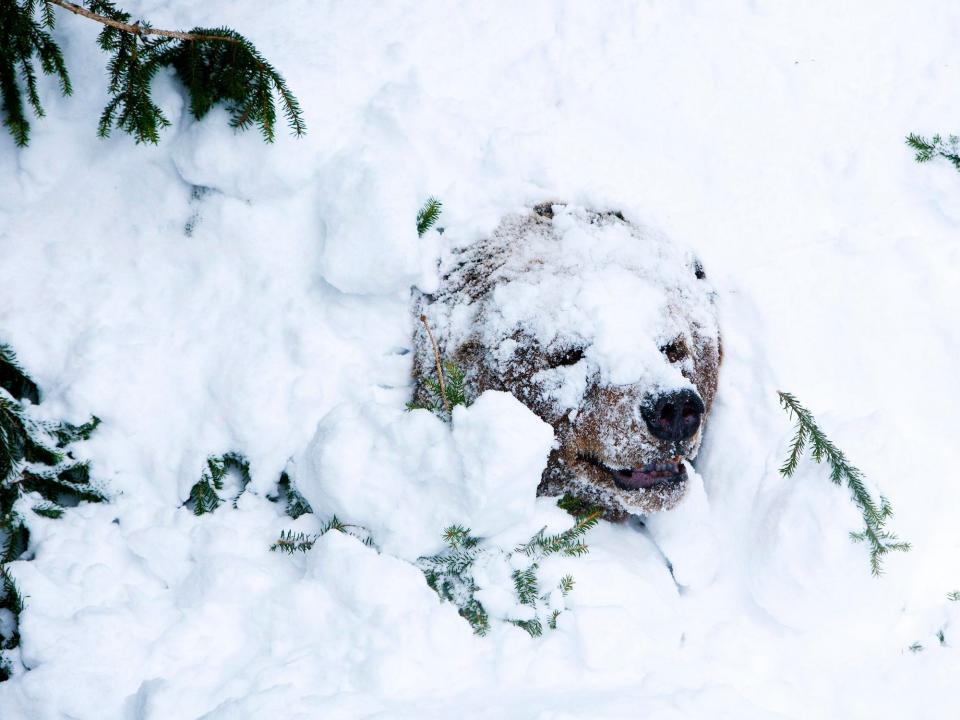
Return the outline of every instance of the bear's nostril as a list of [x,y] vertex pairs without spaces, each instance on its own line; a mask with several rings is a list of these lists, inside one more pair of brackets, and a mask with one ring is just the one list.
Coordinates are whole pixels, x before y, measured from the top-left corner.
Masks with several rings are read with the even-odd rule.
[[675,409],[673,405],[668,403],[661,408],[659,420],[661,424],[665,423],[670,424],[673,422],[675,414]]

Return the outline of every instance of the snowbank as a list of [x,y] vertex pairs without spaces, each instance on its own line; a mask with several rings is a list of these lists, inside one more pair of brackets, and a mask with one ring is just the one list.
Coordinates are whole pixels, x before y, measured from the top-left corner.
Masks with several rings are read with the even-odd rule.
[[[100,477],[118,492],[113,504],[72,508],[61,521],[32,517],[31,559],[10,567],[25,596],[21,656],[29,671],[0,686],[0,717],[37,719],[309,718],[944,717],[956,703],[958,605],[944,596],[960,587],[952,434],[960,388],[952,379],[960,351],[957,174],[948,164],[916,165],[901,141],[908,132],[957,132],[960,7],[929,0],[907,7],[896,3],[614,2],[600,11],[588,3],[247,3],[132,0],[123,7],[163,28],[225,23],[248,35],[285,76],[305,107],[309,135],[263,147],[254,135],[234,135],[216,112],[196,125],[169,77],[157,78],[161,101],[173,124],[158,147],[135,147],[129,137],[95,138],[106,85],[92,23],[56,12],[76,94],[60,99],[50,78],[40,82],[48,117],[35,122],[31,146],[21,152],[0,135],[0,333],[43,387],[50,416],[105,421],[86,447]],[[508,489],[510,461],[525,488],[547,439],[530,419],[503,406],[467,411],[461,442],[426,413],[403,413],[409,390],[409,282],[428,284],[438,249],[467,244],[492,229],[503,215],[549,198],[622,210],[696,250],[718,292],[726,352],[718,398],[696,469],[705,489],[685,526],[600,526],[589,536],[590,554],[549,569],[576,577],[568,614],[539,641],[503,624],[482,640],[422,582],[422,574],[403,559],[331,533],[304,557],[268,552],[281,529],[317,532],[319,517],[289,519],[267,498],[291,458],[362,476],[347,499],[378,519],[379,540],[406,556],[462,511],[477,510],[480,523],[530,514]],[[888,560],[884,578],[871,579],[865,551],[845,536],[858,527],[845,493],[809,464],[788,482],[778,475],[790,424],[776,405],[776,388],[794,391],[897,510],[892,527],[915,548]],[[246,453],[254,479],[238,505],[198,519],[181,507],[209,452]],[[431,193],[444,200],[443,235],[415,238],[415,208]],[[559,522],[555,510],[539,501],[521,531]],[[491,484],[486,505],[464,495],[466,472]],[[310,491],[324,515],[343,499],[319,485]],[[502,415],[531,441],[498,435]],[[398,491],[401,486],[430,492],[422,508]],[[408,525],[391,516],[388,497],[404,504]],[[503,455],[480,455],[481,442],[501,447]],[[606,312],[600,285],[593,294],[598,316]]]
[[324,418],[293,474],[296,485],[314,508],[367,528],[384,551],[412,560],[436,550],[445,527],[458,524],[471,529],[476,536],[488,537],[528,521],[533,514],[536,490],[553,441],[553,429],[508,393],[486,392],[471,407],[454,407],[452,428],[427,410],[404,411],[398,408],[355,405],[338,407]]

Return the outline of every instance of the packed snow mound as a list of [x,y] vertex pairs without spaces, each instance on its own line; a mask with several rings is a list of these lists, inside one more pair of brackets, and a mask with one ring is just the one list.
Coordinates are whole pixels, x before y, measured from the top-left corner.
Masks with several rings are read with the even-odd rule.
[[[491,389],[509,391],[554,427],[559,442],[538,488],[543,495],[571,494],[615,517],[668,510],[682,500],[688,480],[682,459],[693,459],[699,449],[704,423],[716,393],[721,352],[714,290],[692,252],[614,211],[600,212],[569,204],[545,203],[523,214],[508,215],[487,237],[445,256],[437,289],[415,296],[415,312],[428,320],[442,355],[463,371],[467,396]],[[424,403],[432,390],[423,380],[432,370],[434,347],[426,327],[416,327],[414,374],[420,382],[415,397]]]
[[456,523],[465,526],[478,536],[492,536],[526,521],[532,516],[538,484],[553,442],[553,429],[508,393],[488,392],[479,397],[470,407],[454,407],[452,427],[427,410],[404,411],[392,405],[352,404],[338,407],[322,419],[309,446],[292,468],[294,482],[316,512],[363,525],[383,550],[412,560],[437,548],[444,528]]
[[496,535],[518,524],[522,524],[533,515],[537,488],[554,441],[554,430],[509,393],[487,390],[470,407],[458,406],[453,409],[453,440],[461,458],[464,488],[467,495],[468,525],[476,536]]

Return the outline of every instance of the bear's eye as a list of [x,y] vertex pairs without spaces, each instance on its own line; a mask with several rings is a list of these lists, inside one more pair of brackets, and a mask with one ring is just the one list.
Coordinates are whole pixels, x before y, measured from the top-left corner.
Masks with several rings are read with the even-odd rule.
[[689,354],[685,339],[681,336],[679,336],[666,345],[660,347],[660,352],[664,354],[670,363],[676,363],[686,358]]
[[563,349],[552,354],[547,359],[547,366],[551,369],[559,367],[570,366],[574,365],[584,358],[584,348],[577,347]]

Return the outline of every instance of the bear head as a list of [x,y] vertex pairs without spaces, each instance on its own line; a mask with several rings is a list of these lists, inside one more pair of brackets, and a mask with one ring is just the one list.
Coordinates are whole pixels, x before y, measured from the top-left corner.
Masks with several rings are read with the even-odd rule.
[[[620,212],[601,212],[559,203],[537,205],[530,213],[506,217],[488,237],[449,253],[442,262],[440,285],[434,293],[415,293],[415,312],[426,319],[444,361],[453,363],[463,374],[467,400],[487,390],[509,391],[554,428],[556,440],[538,490],[539,495],[569,494],[586,504],[602,508],[609,519],[668,510],[683,498],[687,481],[686,462],[695,457],[716,391],[722,352],[713,290],[695,256],[655,232],[626,220]],[[424,323],[418,321],[414,344],[415,402],[427,403],[430,391],[424,379],[436,377],[435,354]]]

